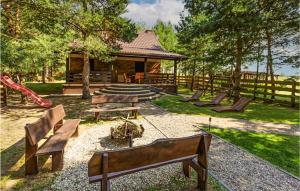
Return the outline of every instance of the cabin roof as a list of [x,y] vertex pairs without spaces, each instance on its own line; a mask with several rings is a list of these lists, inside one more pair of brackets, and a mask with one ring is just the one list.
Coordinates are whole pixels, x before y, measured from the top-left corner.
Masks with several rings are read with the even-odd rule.
[[157,36],[155,34],[152,30],[144,30],[138,34],[137,38],[135,39],[131,42],[130,43],[120,42],[121,49],[120,52],[116,53],[116,55],[125,56],[129,56],[133,57],[135,56],[139,57],[152,58],[169,59],[174,60],[182,58],[185,58],[185,56],[175,53],[170,52],[164,49],[162,45],[160,43]]

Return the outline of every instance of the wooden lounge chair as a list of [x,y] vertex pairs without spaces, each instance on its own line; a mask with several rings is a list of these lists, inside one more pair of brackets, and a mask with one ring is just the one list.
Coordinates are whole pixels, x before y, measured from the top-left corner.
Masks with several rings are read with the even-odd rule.
[[251,98],[241,97],[236,103],[231,106],[222,106],[213,108],[212,110],[218,112],[244,112],[245,107],[253,100]]
[[210,106],[215,105],[219,105],[224,98],[226,97],[226,93],[224,92],[222,92],[218,94],[213,100],[209,102],[199,101],[194,103],[194,105],[199,106],[197,107]]
[[204,92],[203,90],[197,90],[197,92],[191,97],[182,98],[180,101],[185,102],[194,101],[198,101],[200,97],[201,97]]

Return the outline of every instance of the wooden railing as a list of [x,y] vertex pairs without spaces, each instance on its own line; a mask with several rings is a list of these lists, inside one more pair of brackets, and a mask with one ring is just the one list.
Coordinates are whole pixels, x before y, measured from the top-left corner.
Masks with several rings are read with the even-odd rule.
[[145,80],[145,83],[154,84],[175,84],[175,81],[174,74],[160,73],[150,73],[152,74],[148,74]]
[[[111,82],[111,72],[91,72],[89,77],[90,81],[90,82],[94,82],[109,83]],[[68,73],[66,81],[69,82],[82,82],[82,73],[75,73],[77,74]]]
[[[240,90],[242,94],[246,94],[249,96],[253,96],[253,98],[261,98],[267,100],[272,100],[280,102],[288,102],[293,108],[298,104],[299,106],[300,90],[300,83],[293,80],[286,80],[282,81],[278,80],[275,81],[275,87],[272,87],[271,82],[267,81],[267,86],[265,80],[259,80],[255,81],[255,79],[242,79],[241,81]],[[229,77],[219,76],[215,76],[210,78],[208,77],[194,76],[194,80],[192,76],[177,76],[177,84],[183,86],[190,88],[193,83],[193,89],[206,89],[211,93],[218,90],[223,89],[232,89],[232,79]]]

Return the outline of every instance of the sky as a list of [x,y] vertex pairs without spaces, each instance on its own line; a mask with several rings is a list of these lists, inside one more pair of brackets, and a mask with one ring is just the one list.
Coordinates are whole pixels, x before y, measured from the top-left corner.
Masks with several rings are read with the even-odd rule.
[[[155,24],[157,20],[161,20],[164,22],[170,22],[174,25],[178,24],[180,19],[180,15],[184,10],[184,4],[182,0],[131,0],[127,8],[127,13],[124,14],[125,17],[129,18],[135,22],[145,24],[147,28],[151,29]],[[275,65],[275,74],[294,75],[300,75],[300,69],[294,68],[288,66],[276,67]],[[251,64],[251,65],[243,70],[256,71],[256,64]],[[260,71],[263,72],[265,71],[265,67],[260,67]]]
[[169,22],[170,21],[173,25],[177,24],[180,19],[180,14],[184,9],[184,5],[182,1],[183,0],[131,0],[127,8],[128,12],[124,14],[124,16],[131,19],[136,22],[141,23],[145,23],[148,28],[152,28],[155,24],[157,20],[161,20],[165,22]]

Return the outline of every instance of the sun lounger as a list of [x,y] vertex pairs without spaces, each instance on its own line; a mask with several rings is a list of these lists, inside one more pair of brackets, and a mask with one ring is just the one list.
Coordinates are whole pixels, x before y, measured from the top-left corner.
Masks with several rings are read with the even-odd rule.
[[236,103],[231,106],[222,106],[213,108],[212,110],[218,112],[243,112],[245,108],[252,100],[251,98],[241,97]]

